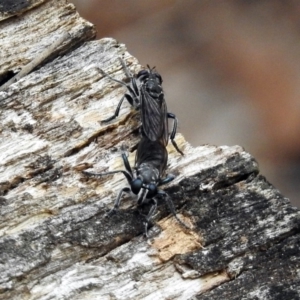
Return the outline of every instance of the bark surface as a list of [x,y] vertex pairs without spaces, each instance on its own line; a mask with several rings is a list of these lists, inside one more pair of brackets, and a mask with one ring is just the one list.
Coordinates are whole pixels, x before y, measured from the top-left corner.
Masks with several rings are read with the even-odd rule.
[[127,184],[123,175],[114,175],[98,178],[89,178],[81,174],[83,170],[99,172],[123,169],[121,147],[129,149],[129,161],[133,167],[135,153],[130,151],[138,141],[139,114],[131,110],[129,103],[124,103],[119,117],[110,123],[102,125],[100,121],[112,115],[119,100],[125,92],[123,87],[102,76],[99,67],[120,80],[126,79],[118,58],[123,57],[133,74],[142,68],[136,59],[127,52],[125,45],[108,38],[90,42],[95,35],[94,26],[79,17],[73,6],[64,1],[47,1],[28,1],[28,8],[1,9],[3,18],[0,23],[1,49],[0,76],[4,82],[45,50],[64,32],[71,34],[66,41],[32,72],[0,92],[0,194],[0,299],[300,299],[300,256],[299,211],[259,173],[258,164],[252,156],[239,146],[217,146],[205,145],[192,148],[179,133],[175,139],[185,155],[181,157],[170,144],[169,149],[168,173],[176,174],[176,179],[163,188],[171,196],[180,218],[190,225],[190,230],[183,228],[170,213],[166,204],[162,201],[147,240],[143,235],[143,217],[130,196],[122,200],[119,212],[108,218],[104,215],[112,206],[119,190]]

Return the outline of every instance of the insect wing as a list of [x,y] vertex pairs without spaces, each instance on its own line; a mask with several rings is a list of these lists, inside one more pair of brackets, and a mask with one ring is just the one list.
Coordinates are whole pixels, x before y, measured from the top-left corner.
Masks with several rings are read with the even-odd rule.
[[158,141],[150,141],[147,137],[143,137],[139,143],[136,154],[136,162],[135,167],[138,168],[141,164],[145,164],[150,165],[155,169],[159,171],[159,176],[161,176],[164,172],[166,168],[167,164],[168,157],[168,153],[165,147]]
[[162,134],[161,138],[164,146],[167,146],[169,138],[168,121],[167,110],[167,106],[165,100],[163,99],[161,111],[162,115]]
[[[144,134],[149,140],[154,141],[161,140],[163,137],[163,144],[166,145],[168,141],[168,134],[167,117],[166,104],[162,93],[158,98],[154,98],[145,90],[145,86],[141,86],[141,118],[143,129]],[[166,132],[166,138],[165,135],[165,130]]]

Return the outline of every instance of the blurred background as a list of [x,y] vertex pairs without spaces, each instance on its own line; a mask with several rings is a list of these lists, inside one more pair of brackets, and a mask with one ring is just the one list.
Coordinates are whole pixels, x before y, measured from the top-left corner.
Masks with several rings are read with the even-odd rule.
[[96,25],[99,39],[105,37],[112,37],[125,44],[128,50],[143,65],[155,66],[164,79],[163,84],[169,111],[175,113],[179,120],[179,130],[192,145],[197,146],[203,144],[226,145],[241,145],[256,158],[260,166],[261,173],[295,205],[300,206],[300,35],[300,2],[295,0],[274,0],[270,1],[238,0],[219,1],[215,0],[154,0],[150,1],[122,0],[72,0],[81,16]]

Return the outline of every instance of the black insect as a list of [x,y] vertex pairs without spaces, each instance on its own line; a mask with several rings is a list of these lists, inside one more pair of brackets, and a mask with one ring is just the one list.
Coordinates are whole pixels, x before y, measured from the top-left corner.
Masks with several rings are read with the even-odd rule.
[[121,63],[126,75],[130,80],[128,84],[113,78],[102,70],[100,71],[108,78],[126,87],[128,91],[124,95],[120,100],[114,114],[110,117],[101,121],[105,123],[112,120],[118,116],[122,104],[125,98],[136,110],[140,110],[141,114],[141,121],[142,125],[141,129],[142,135],[147,137],[151,141],[155,141],[160,140],[165,147],[168,143],[169,137],[168,118],[173,119],[173,127],[170,136],[170,140],[177,151],[182,155],[184,154],[178,147],[174,139],[176,134],[178,121],[175,115],[167,111],[167,107],[162,86],[162,78],[160,74],[155,71],[155,68],[150,68],[148,65],[148,69],[139,71],[136,76],[132,75],[122,59],[119,59]]
[[130,187],[125,187],[121,189],[114,204],[114,208],[108,212],[107,216],[109,216],[119,208],[121,198],[124,193],[133,193],[137,199],[137,205],[140,206],[146,203],[151,203],[152,205],[144,223],[145,227],[145,234],[147,237],[147,230],[150,219],[157,210],[157,201],[159,197],[163,197],[166,201],[170,210],[175,217],[183,226],[188,227],[177,217],[173,203],[169,195],[164,191],[159,189],[160,186],[170,182],[175,178],[173,175],[169,175],[163,178],[167,165],[168,153],[165,147],[159,141],[150,141],[147,137],[142,137],[141,141],[139,142],[136,154],[134,172],[132,169],[125,153],[123,151],[122,156],[123,162],[126,170],[119,170],[102,173],[92,173],[84,171],[85,174],[90,175],[103,176],[112,174],[121,173],[126,177]]

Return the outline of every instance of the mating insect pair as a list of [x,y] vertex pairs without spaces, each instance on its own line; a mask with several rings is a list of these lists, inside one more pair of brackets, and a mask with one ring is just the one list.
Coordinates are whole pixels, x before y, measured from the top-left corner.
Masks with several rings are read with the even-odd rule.
[[136,196],[138,206],[142,205],[145,203],[151,203],[151,207],[145,221],[145,233],[147,236],[147,229],[150,220],[157,208],[157,199],[162,196],[166,201],[172,213],[181,224],[187,227],[177,216],[171,199],[168,194],[158,188],[160,186],[174,180],[174,176],[163,177],[167,166],[168,154],[166,148],[169,139],[168,120],[170,118],[174,120],[173,127],[170,137],[172,143],[177,151],[183,155],[174,140],[177,128],[177,120],[174,114],[167,112],[167,108],[162,87],[162,78],[156,71],[148,66],[148,70],[142,70],[135,77],[130,73],[123,61],[119,59],[127,76],[130,80],[129,85],[113,78],[101,70],[104,75],[110,79],[125,86],[128,90],[121,99],[118,104],[114,115],[101,122],[109,122],[118,116],[122,104],[125,98],[136,109],[141,112],[141,129],[142,137],[137,147],[135,162],[134,173],[124,152],[122,155],[123,161],[126,170],[118,170],[98,174],[87,172],[83,173],[90,175],[102,176],[119,173],[123,173],[127,180],[130,187],[125,187],[121,189],[118,195],[113,208],[108,214],[109,215],[118,209],[123,194],[132,192]]
[[114,114],[101,122],[104,123],[111,121],[119,115],[120,109],[125,98],[135,109],[140,111],[141,117],[141,128],[142,136],[146,136],[151,141],[159,141],[166,147],[168,143],[169,137],[168,119],[173,119],[173,127],[170,136],[170,140],[177,151],[182,155],[184,154],[178,147],[174,139],[176,134],[178,122],[176,116],[172,113],[168,112],[163,90],[161,85],[162,83],[162,78],[159,73],[156,72],[155,69],[148,66],[148,70],[140,70],[136,76],[132,75],[122,59],[119,59],[121,63],[126,75],[131,81],[127,84],[114,78],[113,78],[102,70],[100,71],[111,80],[116,82],[126,87],[128,91],[124,95],[120,100]]
[[127,180],[130,187],[125,187],[121,189],[117,197],[113,208],[108,212],[107,216],[109,216],[119,208],[121,198],[123,194],[132,192],[137,199],[137,205],[140,206],[146,203],[151,203],[151,207],[144,223],[145,227],[145,234],[147,237],[147,230],[149,222],[157,209],[157,201],[159,197],[163,197],[167,203],[171,212],[175,217],[183,226],[188,227],[177,217],[173,203],[169,195],[165,192],[159,189],[159,186],[166,184],[173,180],[176,177],[170,175],[163,177],[167,166],[168,154],[166,147],[157,141],[151,141],[146,137],[142,137],[142,138],[138,145],[135,160],[134,172],[132,169],[127,157],[123,151],[122,156],[123,162],[126,170],[119,170],[101,173],[91,173],[84,170],[84,174],[98,176],[104,176],[118,173],[122,173]]

